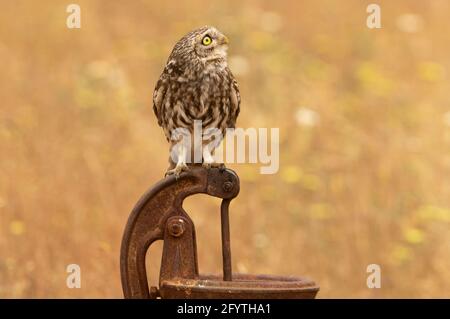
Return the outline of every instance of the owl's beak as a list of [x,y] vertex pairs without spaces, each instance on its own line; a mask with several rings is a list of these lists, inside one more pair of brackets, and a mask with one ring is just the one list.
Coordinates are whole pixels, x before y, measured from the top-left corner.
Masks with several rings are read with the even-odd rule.
[[229,42],[228,38],[225,36],[224,35],[221,39],[220,45],[221,44],[228,44]]

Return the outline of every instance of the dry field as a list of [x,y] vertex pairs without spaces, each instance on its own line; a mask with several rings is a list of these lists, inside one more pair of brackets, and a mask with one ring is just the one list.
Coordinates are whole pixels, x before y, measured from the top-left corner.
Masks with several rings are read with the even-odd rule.
[[[122,298],[119,270],[120,239],[130,210],[144,191],[163,176],[167,163],[167,144],[151,110],[153,88],[174,43],[189,30],[207,24],[216,26],[230,38],[229,61],[241,87],[242,107],[238,127],[280,127],[280,168],[277,174],[261,175],[256,164],[230,164],[241,177],[241,194],[231,207],[231,232],[234,269],[239,272],[308,275],[322,285],[318,297],[450,297],[450,2],[444,0],[422,1],[378,1],[382,11],[382,29],[367,29],[366,24],[368,1],[309,0],[305,1],[124,1],[76,0],[81,7],[81,29],[66,28],[66,7],[71,1],[2,1],[0,5],[0,245],[0,298],[73,298],[77,297]],[[192,214],[197,227],[200,272],[221,272],[219,201],[202,196],[189,199],[185,206]],[[366,266],[373,263],[382,266],[382,289],[366,288]],[[66,265],[73,263],[81,265],[82,289],[66,288]],[[149,259],[151,282],[155,283],[161,247],[156,247]]]

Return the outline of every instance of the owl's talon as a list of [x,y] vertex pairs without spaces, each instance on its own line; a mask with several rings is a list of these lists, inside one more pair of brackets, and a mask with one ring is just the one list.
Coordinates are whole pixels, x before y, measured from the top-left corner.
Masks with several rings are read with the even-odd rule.
[[223,170],[225,169],[225,165],[222,163],[208,162],[204,162],[203,161],[202,166],[207,169],[213,168],[217,168],[222,171]]
[[212,163],[203,162],[202,165],[204,168],[209,169],[213,166],[211,165]]
[[188,166],[184,163],[180,163],[182,164],[177,164],[175,168],[167,171],[165,175],[166,177],[172,175],[174,175],[176,179],[178,179],[180,175],[183,171],[187,171],[189,170]]

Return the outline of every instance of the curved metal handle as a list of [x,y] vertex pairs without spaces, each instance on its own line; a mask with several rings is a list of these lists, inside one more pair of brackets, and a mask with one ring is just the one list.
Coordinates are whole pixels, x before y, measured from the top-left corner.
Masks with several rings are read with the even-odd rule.
[[188,172],[182,173],[177,180],[173,175],[162,180],[144,194],[134,208],[129,217],[124,233],[122,241],[120,262],[122,286],[125,298],[156,298],[156,293],[150,294],[145,265],[146,252],[151,244],[157,240],[167,240],[166,226],[169,218],[176,216],[184,219],[187,225],[192,231],[187,233],[189,242],[183,245],[189,245],[187,249],[181,249],[182,256],[192,258],[194,269],[185,273],[194,276],[198,274],[194,224],[182,207],[183,200],[187,197],[194,194],[203,193],[224,199],[222,206],[222,215],[226,217],[226,227],[222,226],[223,243],[228,243],[224,247],[224,277],[231,278],[231,258],[229,240],[228,207],[230,200],[239,194],[239,178],[232,170],[215,168],[207,169],[195,166],[190,168]]

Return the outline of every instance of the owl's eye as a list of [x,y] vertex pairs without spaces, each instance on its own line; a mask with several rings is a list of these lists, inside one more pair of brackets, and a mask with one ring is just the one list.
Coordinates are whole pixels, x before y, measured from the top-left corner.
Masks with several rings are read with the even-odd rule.
[[202,44],[206,46],[210,45],[212,42],[212,40],[210,36],[206,35],[202,40]]

